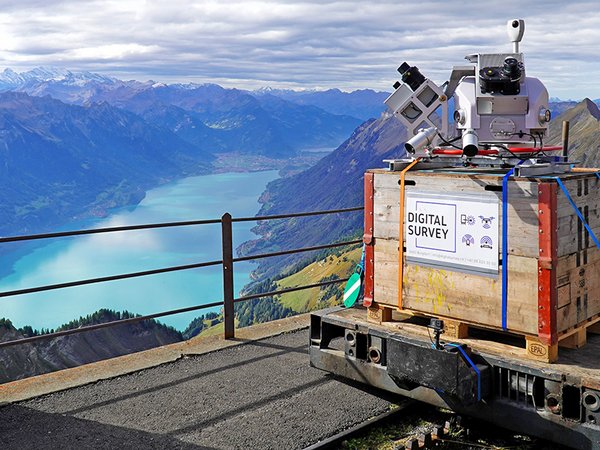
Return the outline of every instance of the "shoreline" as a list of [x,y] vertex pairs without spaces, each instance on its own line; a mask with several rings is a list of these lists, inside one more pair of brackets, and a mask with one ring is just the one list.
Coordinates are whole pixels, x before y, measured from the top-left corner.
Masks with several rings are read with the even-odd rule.
[[[209,172],[188,175],[182,177],[162,178],[159,183],[150,185],[143,193],[135,198],[136,202],[121,202],[113,201],[110,206],[100,210],[97,206],[92,209],[73,216],[73,220],[66,221],[55,227],[53,231],[62,231],[93,228],[110,216],[129,209],[134,210],[148,197],[148,192],[188,178],[201,177],[231,173],[251,173],[278,170],[279,177],[288,175],[292,171],[296,172],[304,169],[304,166],[310,166],[323,156],[323,151],[316,151],[305,152],[298,157],[281,160],[276,160],[268,158],[257,158],[250,155],[230,154],[215,155],[216,159]],[[6,244],[10,250],[2,252],[3,266],[4,270],[0,270],[0,279],[5,279],[16,273],[22,272],[15,268],[15,264],[34,251],[49,244],[36,241],[11,244]],[[248,275],[248,279],[243,282],[242,290],[254,282],[254,268],[250,268]],[[259,237],[254,231],[250,230],[251,235],[240,243],[236,248]],[[266,189],[266,184],[255,200],[259,202]],[[73,311],[74,315],[60,321],[67,322],[78,316],[77,312]],[[134,196],[120,195],[118,199],[130,199]],[[258,204],[252,215],[257,214],[261,208]],[[185,328],[177,325],[176,329],[184,330]],[[8,312],[8,319],[13,320]]]
[[[89,264],[85,263],[85,256],[97,245],[87,240],[66,240],[63,244],[60,240],[21,242],[17,243],[19,248],[4,246],[2,283],[5,291],[107,275],[180,264],[175,260],[183,258],[203,260],[213,258],[216,240],[207,236],[215,232],[210,226],[205,230],[183,230],[187,234],[167,233],[152,239],[141,235],[136,245],[137,237],[127,238],[135,252],[117,250],[104,252],[101,248],[107,248],[104,242],[98,249],[99,253]],[[189,176],[166,183],[148,191],[144,202],[111,208],[104,217],[96,216],[65,224],[62,229],[86,229],[110,226],[161,222],[161,217],[170,221],[184,221],[193,219],[214,218],[218,209],[220,218],[222,205],[230,205],[231,213],[250,218],[257,213],[260,207],[257,202],[269,181],[278,177],[276,170],[260,170],[245,174],[230,172],[232,177],[218,173]],[[0,316],[9,319],[19,328],[30,326],[34,328],[55,328],[76,318],[90,314],[97,309],[105,308],[135,311],[147,314],[146,308],[139,309],[139,295],[129,298],[126,302],[104,301],[113,289],[122,289],[121,286],[104,288],[81,307],[71,308],[68,301],[62,309],[66,314],[58,312],[49,316],[39,315],[35,320],[27,320],[27,313],[32,307],[28,298],[21,308],[15,297]],[[186,284],[179,284],[180,288],[156,294],[158,310],[166,309],[162,303],[175,295],[183,306],[189,302],[199,283],[208,283],[203,270],[199,279],[193,274],[194,281],[184,296]],[[193,317],[176,317],[172,320],[158,320],[183,332]],[[254,267],[241,267],[235,278],[241,277],[237,282],[241,287],[252,281],[248,276]],[[249,225],[237,236],[243,242],[256,238]],[[224,193],[211,201],[210,186]],[[198,245],[203,239],[213,241],[205,251]],[[150,239],[151,248],[144,250],[145,239]],[[152,243],[154,239],[156,243],[165,242],[156,248]],[[50,293],[50,299],[63,296]],[[69,298],[80,294],[66,293]],[[256,172],[268,172],[262,176]],[[168,247],[170,241],[176,247]],[[202,300],[199,304],[207,302],[208,298]],[[52,267],[49,273],[45,267]],[[118,269],[120,264],[126,264]]]

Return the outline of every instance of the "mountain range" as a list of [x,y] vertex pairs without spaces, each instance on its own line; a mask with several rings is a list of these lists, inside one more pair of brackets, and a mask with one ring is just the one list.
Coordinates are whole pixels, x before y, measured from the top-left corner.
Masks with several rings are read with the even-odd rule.
[[372,97],[383,95],[374,91],[349,93],[326,91],[327,100],[320,101],[318,92],[310,92],[296,103],[283,97],[293,96],[291,91],[255,92],[224,88],[214,84],[166,84],[152,82],[126,81],[87,72],[73,72],[61,69],[40,68],[19,74],[7,68],[0,75],[0,191],[5,199],[0,207],[0,235],[31,233],[53,228],[74,218],[105,214],[108,208],[139,202],[147,189],[175,178],[211,172],[214,155],[229,153],[287,160],[307,148],[336,147],[362,122],[362,118],[330,111],[336,97],[344,98],[347,104],[373,104]]
[[148,188],[177,176],[209,173],[213,156],[165,129],[149,124],[137,115],[104,103],[87,106],[69,105],[49,97],[33,97],[21,92],[0,93],[0,193],[3,199],[0,209],[0,234],[25,233],[32,232],[65,222],[79,215],[103,215],[106,208],[139,202]]
[[323,91],[311,90],[300,91],[265,88],[250,92],[253,96],[260,97],[266,95],[275,96],[288,101],[296,103],[300,105],[310,105],[318,107],[330,113],[338,115],[348,115],[359,118],[365,121],[374,118],[378,118],[385,109],[384,100],[388,97],[390,93],[370,90],[371,89],[358,90],[351,92],[344,92],[338,89],[331,89]]
[[[194,144],[214,153],[231,151],[248,152],[277,157],[289,157],[302,148],[336,146],[364,119],[339,112],[332,113],[309,102],[293,102],[278,96],[259,91],[254,96],[252,92],[235,89],[226,89],[214,84],[168,84],[152,82],[124,81],[87,72],[76,73],[58,69],[39,68],[19,74],[7,68],[0,76],[0,91],[16,91],[39,97],[49,96],[68,104],[86,106],[104,102],[116,107],[135,113],[152,124],[166,128]],[[375,94],[363,96],[367,102]],[[348,96],[359,96],[358,92]]]
[[[125,81],[116,78],[89,72],[72,72],[65,69],[40,67],[20,74],[7,68],[0,75],[0,91],[17,90],[37,96],[49,95],[64,102],[83,105],[103,101],[120,106],[125,106],[128,99],[143,91],[148,91],[154,88],[168,87],[181,92],[204,88],[204,92],[212,96],[220,86],[213,84],[178,83],[169,85],[152,81],[141,82],[133,80]],[[338,89],[320,90],[304,90],[300,91],[285,89],[262,88],[254,91],[237,91],[259,99],[265,96],[276,97],[303,106],[314,106],[334,115],[355,117],[363,121],[378,117],[385,109],[383,101],[389,94],[368,89],[345,92]]]

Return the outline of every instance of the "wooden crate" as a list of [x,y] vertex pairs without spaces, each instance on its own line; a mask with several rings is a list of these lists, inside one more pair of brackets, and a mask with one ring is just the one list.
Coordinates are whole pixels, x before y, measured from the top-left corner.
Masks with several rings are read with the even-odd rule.
[[[414,244],[406,239],[418,239],[413,236],[407,237],[409,206],[405,208],[403,226],[403,255],[402,280],[399,281],[400,173],[383,170],[370,170],[365,175],[365,241],[367,248],[365,275],[365,303],[382,308],[394,308],[406,312],[442,318],[462,324],[506,331],[526,336],[534,353],[547,353],[541,359],[555,360],[556,346],[563,336],[566,345],[579,346],[585,341],[585,327],[600,314],[600,253],[557,181],[553,177],[525,178],[511,177],[507,182],[507,249],[508,273],[503,306],[502,260],[502,189],[504,173],[479,172],[472,170],[416,170],[405,173],[404,199],[424,197],[429,208],[437,208],[430,199],[441,198],[442,209],[449,196],[473,200],[472,209],[484,201],[497,208],[498,266],[484,269],[454,266],[455,262],[422,260],[407,252]],[[592,172],[577,172],[561,175],[560,179],[596,236],[600,235],[600,179]],[[455,224],[456,239],[459,226]],[[579,337],[575,344],[573,336]]]

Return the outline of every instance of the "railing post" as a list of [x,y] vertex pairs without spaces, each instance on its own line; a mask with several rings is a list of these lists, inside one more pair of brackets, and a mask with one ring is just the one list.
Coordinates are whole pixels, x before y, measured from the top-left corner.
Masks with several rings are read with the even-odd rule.
[[222,250],[223,272],[224,314],[224,339],[230,339],[235,337],[234,320],[234,283],[233,260],[232,225],[232,218],[229,213],[225,213],[221,218],[222,230]]

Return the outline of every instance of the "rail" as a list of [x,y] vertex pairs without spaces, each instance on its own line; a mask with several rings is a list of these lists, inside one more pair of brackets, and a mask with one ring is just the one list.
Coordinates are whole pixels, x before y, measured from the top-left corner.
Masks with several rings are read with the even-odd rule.
[[0,298],[107,282],[199,268],[221,265],[223,276],[223,300],[209,303],[106,322],[8,341],[0,342],[0,348],[30,343],[80,333],[183,313],[221,306],[223,306],[224,338],[230,339],[235,337],[234,314],[234,304],[240,302],[344,282],[349,278],[344,278],[243,296],[235,298],[234,289],[234,263],[273,257],[359,244],[363,240],[352,240],[266,253],[237,257],[233,257],[233,222],[263,221],[363,211],[362,207],[339,209],[274,215],[234,218],[227,212],[219,219],[171,222],[122,226],[28,235],[4,237],[0,238],[0,243],[18,242],[120,232],[214,224],[221,224],[222,259],[191,264],[166,267],[143,271],[117,274],[103,277],[91,278],[1,292]]

